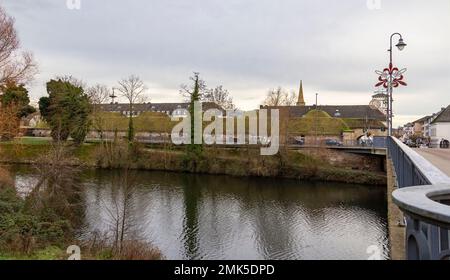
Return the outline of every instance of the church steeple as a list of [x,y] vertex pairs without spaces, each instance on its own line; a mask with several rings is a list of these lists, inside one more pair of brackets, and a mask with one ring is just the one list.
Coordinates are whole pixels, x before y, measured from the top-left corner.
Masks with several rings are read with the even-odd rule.
[[302,80],[300,83],[299,95],[298,96],[298,101],[296,105],[299,106],[305,106],[306,104],[304,98],[303,87]]

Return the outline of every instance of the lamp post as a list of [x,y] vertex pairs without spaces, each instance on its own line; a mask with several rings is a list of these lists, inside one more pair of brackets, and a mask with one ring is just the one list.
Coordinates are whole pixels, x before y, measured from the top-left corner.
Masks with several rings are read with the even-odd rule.
[[117,97],[115,94],[115,89],[117,89],[113,87],[112,90],[113,91],[112,95],[108,96],[112,99],[112,103],[110,104],[114,104],[115,97],[116,99]]
[[[388,102],[387,115],[388,131],[388,135],[392,137],[393,129],[393,86],[395,77],[393,75],[393,71],[389,71],[388,94]],[[389,68],[392,69],[393,67],[393,40],[394,36],[398,35],[400,37],[397,45],[396,46],[401,52],[407,45],[404,41],[402,35],[399,33],[393,33],[390,37],[390,48],[388,51],[390,54],[390,61]]]
[[315,112],[314,117],[315,135],[315,144],[318,148],[319,145],[318,140],[318,131],[319,119],[318,102],[318,93],[316,93]]

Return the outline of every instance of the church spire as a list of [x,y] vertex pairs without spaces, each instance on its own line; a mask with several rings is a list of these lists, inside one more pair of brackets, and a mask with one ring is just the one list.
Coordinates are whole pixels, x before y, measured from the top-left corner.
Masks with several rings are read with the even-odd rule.
[[305,106],[306,104],[304,98],[303,87],[302,80],[300,83],[300,88],[298,98],[297,106]]

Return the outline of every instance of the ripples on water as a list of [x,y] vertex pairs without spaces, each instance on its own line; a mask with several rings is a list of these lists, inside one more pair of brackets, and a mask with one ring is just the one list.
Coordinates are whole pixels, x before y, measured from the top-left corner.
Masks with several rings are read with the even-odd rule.
[[[369,256],[366,251],[369,246],[376,245],[382,250],[383,257],[387,258],[386,194],[384,188],[380,187],[351,185],[332,183],[314,183],[291,180],[252,178],[236,178],[224,176],[194,175],[156,172],[137,171],[130,174],[137,189],[131,196],[132,205],[130,213],[137,230],[141,237],[151,242],[160,249],[168,259],[367,259]],[[117,198],[123,196],[122,173],[118,171],[97,170],[84,172],[86,217],[83,232],[106,231],[111,221],[110,212]],[[16,184],[21,187],[33,177],[28,171],[22,169],[16,173]]]

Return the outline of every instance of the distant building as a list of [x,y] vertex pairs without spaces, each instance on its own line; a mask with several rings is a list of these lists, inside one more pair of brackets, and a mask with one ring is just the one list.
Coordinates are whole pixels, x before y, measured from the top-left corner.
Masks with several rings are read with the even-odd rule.
[[[433,124],[438,117],[440,117],[443,112],[449,108],[441,108],[439,112],[431,114],[433,115],[423,117],[411,123],[406,124],[402,130],[405,132],[402,134],[406,134],[406,137],[409,137],[413,135],[420,137],[427,138],[427,139],[432,137],[432,135],[436,134],[436,131],[432,131]],[[437,129],[436,125],[433,127]]]
[[413,134],[420,137],[427,137],[429,136],[425,136],[428,134],[426,130],[427,130],[427,124],[428,124],[431,117],[432,116],[427,116],[413,122]]
[[299,91],[298,100],[296,105],[299,106],[304,106],[306,105],[304,97],[303,86],[302,80],[300,83],[300,87]]
[[324,111],[333,117],[345,119],[353,119],[370,120],[374,120],[382,122],[386,121],[386,116],[380,111],[368,105],[329,105],[317,106],[288,107],[290,117],[302,117],[312,110],[318,109],[319,110]]
[[388,96],[386,93],[382,92],[378,92],[378,93],[372,96],[372,101],[368,104],[373,108],[377,109],[380,111],[386,116],[387,114]]
[[[373,102],[369,105],[307,105],[304,99],[303,84],[301,81],[298,99],[296,106],[261,106],[260,109],[279,109],[281,122],[288,119],[290,124],[290,133],[295,137],[301,137],[307,139],[308,135],[317,138],[317,133],[327,138],[333,138],[348,141],[355,141],[364,136],[370,135],[375,136],[387,136],[386,123],[386,115],[382,112],[384,104],[383,102]],[[381,95],[372,97],[377,100],[384,97]],[[317,120],[312,120],[317,116]]]
[[[112,112],[119,113],[125,116],[138,116],[143,113],[150,112],[163,113],[171,117],[184,117],[188,115],[188,111],[191,103],[148,103],[134,104],[132,112],[131,113],[129,104],[125,103],[111,103],[109,104],[100,104],[96,105],[101,111],[108,112]],[[213,102],[203,102],[202,107],[204,111],[211,109],[217,109],[223,112],[225,112],[222,107]]]
[[441,140],[450,140],[450,104],[448,107],[444,109],[439,113],[437,115],[431,123],[430,125],[431,133],[431,143],[432,147],[439,147]]
[[[371,105],[318,105],[320,106],[313,105],[307,106],[304,99],[303,86],[301,81],[300,87],[298,101],[296,106],[278,106],[274,107],[268,106],[262,106],[259,108],[263,109],[278,108],[286,112],[286,109],[290,117],[296,118],[305,116],[309,111],[317,109],[323,111],[333,117],[345,119],[346,118],[351,119],[374,120],[382,122],[386,122],[386,115],[382,111],[384,105],[375,106],[375,102],[371,102]],[[381,98],[382,94],[373,96],[374,99]]]
[[403,136],[405,139],[410,138],[413,134],[414,136],[414,124],[412,123],[407,123],[407,124],[403,126]]

